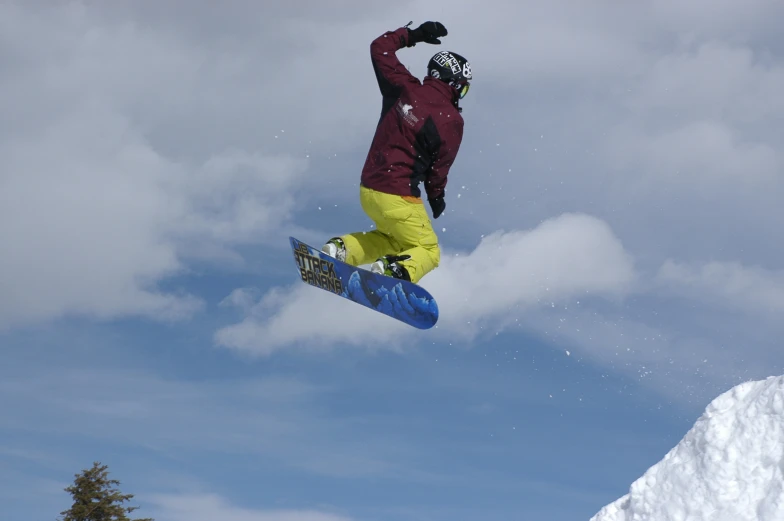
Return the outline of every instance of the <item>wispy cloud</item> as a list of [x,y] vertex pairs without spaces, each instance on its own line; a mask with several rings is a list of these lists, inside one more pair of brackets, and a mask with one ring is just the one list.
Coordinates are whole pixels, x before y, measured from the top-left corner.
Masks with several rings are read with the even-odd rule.
[[[217,454],[245,454],[249,456],[270,458],[277,464],[322,475],[350,477],[354,476],[416,474],[416,468],[406,468],[402,461],[413,461],[416,450],[400,442],[388,440],[381,430],[376,434],[364,431],[359,444],[357,429],[364,419],[323,411],[319,405],[329,400],[332,389],[297,379],[279,376],[241,380],[188,382],[164,379],[135,371],[74,369],[45,371],[39,368],[34,374],[7,375],[0,383],[0,400],[7,404],[0,422],[0,428],[46,435],[54,433],[76,435],[170,454],[195,450]],[[395,423],[396,419],[379,417],[375,421]]]
[[200,495],[157,495],[147,500],[151,507],[147,513],[160,521],[310,521],[349,521],[353,518],[341,513],[333,513],[323,509],[261,509],[245,508],[231,504],[226,499],[214,494]]
[[754,266],[745,266],[739,263],[717,262],[686,264],[668,260],[658,272],[657,280],[665,290],[700,301],[704,304],[743,312],[749,315],[767,317],[778,322],[784,311],[784,272],[770,270]]
[[625,170],[636,169],[645,173],[646,178],[632,183],[639,186],[641,181],[659,185],[649,190],[657,192],[674,188],[702,193],[711,197],[726,197],[729,191],[740,191],[746,196],[765,186],[775,186],[781,158],[771,144],[752,141],[746,142],[723,122],[710,121],[697,121],[652,135],[626,128],[618,130],[612,145],[613,154],[620,156],[621,167]]

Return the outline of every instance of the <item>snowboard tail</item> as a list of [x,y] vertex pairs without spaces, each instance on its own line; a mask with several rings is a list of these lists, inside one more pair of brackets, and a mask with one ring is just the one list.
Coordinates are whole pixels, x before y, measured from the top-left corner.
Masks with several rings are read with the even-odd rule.
[[418,329],[429,329],[435,325],[439,316],[437,303],[429,292],[415,283],[379,274],[342,262],[295,238],[290,236],[290,244],[301,279],[304,283],[334,294],[391,317]]

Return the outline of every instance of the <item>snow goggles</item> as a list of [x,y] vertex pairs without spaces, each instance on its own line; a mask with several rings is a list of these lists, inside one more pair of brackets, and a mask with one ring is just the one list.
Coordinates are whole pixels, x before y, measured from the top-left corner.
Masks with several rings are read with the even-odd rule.
[[454,87],[456,87],[458,91],[459,98],[462,99],[466,96],[470,88],[470,82],[464,82],[466,83],[458,84]]

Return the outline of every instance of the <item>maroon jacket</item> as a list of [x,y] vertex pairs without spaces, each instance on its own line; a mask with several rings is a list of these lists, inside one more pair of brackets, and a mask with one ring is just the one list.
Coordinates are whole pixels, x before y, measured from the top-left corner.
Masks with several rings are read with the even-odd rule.
[[428,76],[422,83],[405,68],[395,55],[396,51],[407,46],[408,29],[402,28],[386,33],[374,40],[370,47],[372,62],[383,98],[381,116],[362,173],[361,182],[364,186],[382,192],[404,196],[422,197],[418,184],[423,181],[428,199],[433,199],[443,195],[449,169],[454,161],[461,143],[463,131],[463,119],[457,107],[458,92],[447,83]]

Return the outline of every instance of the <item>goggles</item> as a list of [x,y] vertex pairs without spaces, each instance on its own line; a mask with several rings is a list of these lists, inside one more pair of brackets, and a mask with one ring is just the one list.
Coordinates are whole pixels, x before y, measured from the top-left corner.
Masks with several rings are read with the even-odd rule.
[[459,98],[462,99],[466,96],[470,88],[470,82],[466,82],[461,84],[456,85],[456,87],[458,91]]

